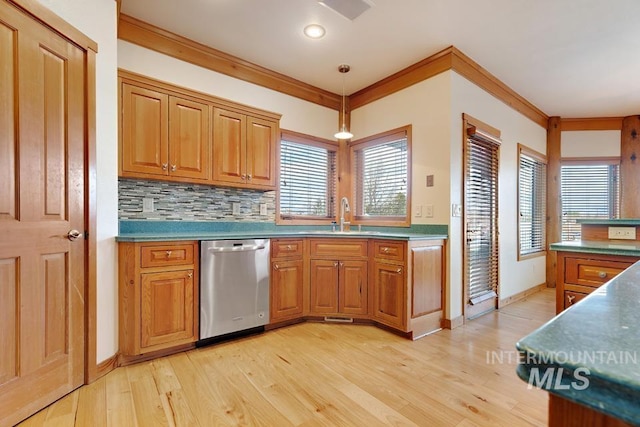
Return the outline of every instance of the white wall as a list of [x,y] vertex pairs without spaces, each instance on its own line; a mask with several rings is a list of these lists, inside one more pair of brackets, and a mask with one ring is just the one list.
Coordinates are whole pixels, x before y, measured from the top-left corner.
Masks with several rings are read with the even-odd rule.
[[280,124],[281,128],[332,140],[338,125],[338,112],[306,101],[212,71],[139,46],[122,40],[118,40],[118,67],[123,69],[177,85],[223,98],[247,105],[282,114]]
[[[535,286],[546,282],[546,264],[545,257],[538,257],[518,262],[517,231],[518,210],[517,187],[517,144],[520,143],[541,153],[546,153],[546,129],[540,126],[456,73],[452,71],[451,130],[451,168],[452,174],[451,197],[452,203],[462,203],[462,140],[462,114],[466,113],[500,130],[501,136],[498,191],[499,191],[499,297],[503,299]],[[460,218],[453,218],[450,227],[450,249],[452,266],[462,265],[462,237],[463,225]],[[451,274],[452,290],[462,292],[462,271],[452,269]],[[452,299],[460,301],[462,307],[462,293],[451,295]],[[455,318],[456,313],[454,305],[451,312]]]
[[606,131],[565,131],[561,132],[561,156],[564,158],[590,157],[619,157],[621,152],[621,131],[617,130],[610,130]]
[[117,335],[117,279],[116,244],[114,238],[118,231],[117,208],[117,55],[116,4],[114,0],[38,0],[44,5],[99,44],[96,59],[96,115],[97,223],[97,329],[98,333],[97,348],[97,363],[104,361],[116,353],[118,349]]

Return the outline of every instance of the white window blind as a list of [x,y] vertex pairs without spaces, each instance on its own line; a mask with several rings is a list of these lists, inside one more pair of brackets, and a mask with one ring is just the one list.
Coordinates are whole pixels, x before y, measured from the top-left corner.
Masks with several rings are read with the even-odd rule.
[[497,295],[498,281],[498,262],[499,258],[498,245],[498,189],[499,145],[493,142],[477,136],[467,138],[465,154],[465,206],[466,240],[465,262],[466,266],[468,303],[473,305],[486,299]]
[[290,141],[282,139],[280,146],[280,216],[284,218],[300,217],[317,218],[325,219],[334,217],[336,183],[336,149]]
[[619,217],[619,164],[566,164],[561,166],[562,229],[562,241],[581,239],[580,226],[576,219],[610,219]]
[[356,200],[356,217],[361,218],[372,217],[403,218],[407,217],[408,148],[407,133],[403,131],[378,139],[373,139],[361,144],[354,144],[354,166],[353,175],[355,180]]
[[538,155],[525,147],[521,146],[519,150],[519,170],[518,183],[519,205],[519,255],[523,256],[545,251],[546,247],[546,194],[547,166],[544,156]]

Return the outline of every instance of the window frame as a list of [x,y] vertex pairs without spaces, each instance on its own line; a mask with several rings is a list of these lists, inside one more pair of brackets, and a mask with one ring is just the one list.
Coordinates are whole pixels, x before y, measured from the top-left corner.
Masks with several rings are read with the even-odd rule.
[[[562,166],[616,166],[618,175],[617,201],[618,205],[616,209],[619,217],[621,213],[621,198],[622,194],[621,167],[621,157],[562,157],[560,163],[560,179],[562,179]],[[560,236],[564,235],[563,228],[564,219],[562,214],[564,207],[562,201],[562,182],[559,183],[561,188],[560,193],[561,200],[560,207]]]
[[[523,144],[518,143],[517,174],[517,243],[518,261],[544,256],[546,256],[548,243],[547,238],[546,222],[547,210],[547,191],[548,163],[546,155],[539,152],[528,147]],[[521,159],[523,155],[530,158],[539,163],[544,164],[545,175],[543,179],[544,185],[543,184],[544,191],[541,229],[543,234],[541,249],[533,252],[522,253],[521,240],[521,196]],[[530,195],[532,199],[531,206],[535,198],[535,194]],[[533,215],[532,217],[532,225],[533,223]]]
[[[351,142],[349,148],[351,187],[350,196],[351,211],[350,216],[352,225],[365,225],[386,226],[411,227],[411,205],[412,171],[412,148],[411,137],[412,125],[407,125],[398,128],[373,135]],[[406,139],[407,143],[407,168],[406,191],[406,214],[403,216],[372,216],[366,217],[357,215],[358,210],[361,202],[357,187],[356,166],[356,152],[363,149],[380,145],[397,140],[400,135]]]
[[[336,216],[335,212],[338,207],[338,185],[340,153],[338,142],[288,130],[281,130],[276,149],[277,153],[276,169],[277,173],[276,208],[275,222],[279,225],[307,225],[330,224],[335,220]],[[322,148],[335,153],[335,162],[334,166],[335,170],[334,176],[336,182],[333,184],[335,189],[334,205],[333,209],[335,215],[331,217],[320,217],[296,215],[283,215],[280,210],[280,204],[281,188],[280,184],[281,158],[281,143],[283,139],[290,142],[316,147]]]

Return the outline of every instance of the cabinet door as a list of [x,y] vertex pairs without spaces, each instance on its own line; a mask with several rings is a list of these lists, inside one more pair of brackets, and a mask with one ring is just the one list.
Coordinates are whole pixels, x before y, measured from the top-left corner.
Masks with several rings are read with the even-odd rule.
[[311,294],[310,301],[310,311],[315,314],[338,313],[338,262],[330,260],[310,260],[310,290]]
[[339,312],[346,314],[367,314],[367,305],[368,263],[365,261],[341,261],[339,265],[340,269],[339,298]]
[[126,177],[128,172],[136,174],[145,174],[159,176],[168,176],[168,95],[148,89],[142,88],[127,84],[122,85],[122,100],[121,175]]
[[303,309],[303,262],[301,258],[297,260],[275,261],[272,262],[271,287],[271,305],[270,310],[271,322],[298,317],[302,315]]
[[246,116],[241,114],[224,110],[218,108],[214,108],[214,116],[213,125],[214,129],[213,148],[213,177],[214,181],[242,183],[246,183]]
[[388,325],[404,329],[406,324],[405,283],[405,276],[404,267],[375,261],[373,270],[374,278],[374,285],[373,312],[375,319]]
[[149,273],[141,274],[141,291],[140,296],[141,312],[140,348],[144,351],[156,350],[195,341],[197,337],[194,326],[194,290],[193,269],[176,271]]
[[169,162],[170,175],[180,177],[206,180],[210,178],[210,162],[209,107],[205,104],[172,96],[169,100],[169,147],[170,151]]
[[246,168],[248,184],[258,185],[264,188],[275,188],[275,154],[277,134],[277,124],[274,122],[248,117],[247,122],[247,137],[246,141],[247,147],[247,163]]

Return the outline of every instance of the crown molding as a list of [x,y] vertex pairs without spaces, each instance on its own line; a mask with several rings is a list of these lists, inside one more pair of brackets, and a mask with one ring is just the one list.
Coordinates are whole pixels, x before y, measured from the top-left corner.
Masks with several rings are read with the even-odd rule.
[[162,29],[124,14],[119,14],[118,38],[199,66],[245,81],[283,93],[320,105],[336,110],[340,110],[342,99],[340,95],[324,90],[228,54]]
[[598,118],[561,118],[560,122],[562,131],[589,131],[612,130],[622,130],[623,117],[602,117]]
[[[124,14],[119,14],[118,38],[199,66],[242,80],[339,111],[341,107],[341,96],[297,80],[183,37]],[[453,70],[519,112],[543,127],[547,128],[548,116],[455,47],[449,46],[441,51],[369,86],[349,96],[350,111],[370,103],[446,71]]]

